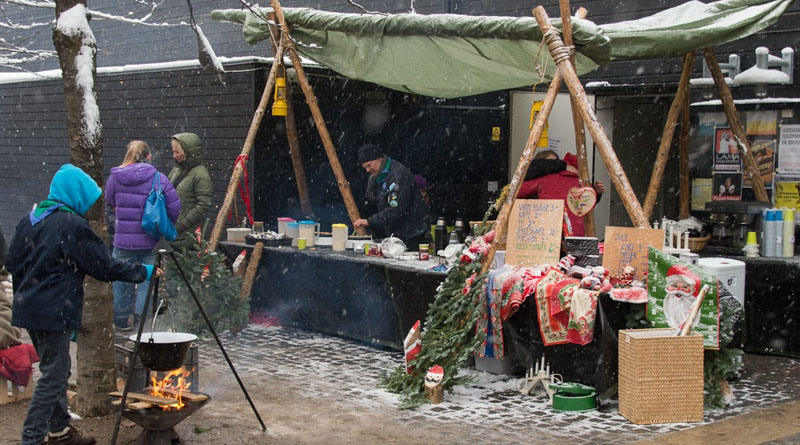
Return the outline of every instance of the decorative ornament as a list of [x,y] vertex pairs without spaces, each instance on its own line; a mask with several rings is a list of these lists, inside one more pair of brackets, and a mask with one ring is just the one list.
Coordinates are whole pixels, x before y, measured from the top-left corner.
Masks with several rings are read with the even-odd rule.
[[443,402],[443,389],[442,384],[444,377],[444,369],[438,365],[433,365],[428,371],[424,379],[425,391],[427,397],[431,403],[436,404]]
[[593,187],[573,187],[568,190],[567,197],[567,206],[570,211],[577,216],[581,217],[585,215],[594,208],[597,201],[597,193]]

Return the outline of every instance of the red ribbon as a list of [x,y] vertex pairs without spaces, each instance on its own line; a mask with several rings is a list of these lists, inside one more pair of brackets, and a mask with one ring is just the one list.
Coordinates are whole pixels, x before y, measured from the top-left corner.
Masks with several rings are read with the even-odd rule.
[[[236,159],[234,166],[234,170],[240,162],[242,165],[244,180],[244,188],[242,188],[241,181],[237,186],[240,195],[245,205],[248,219],[251,226],[254,220],[253,219],[251,205],[251,200],[249,190],[249,181],[246,163],[249,159],[249,155],[239,155]],[[232,219],[232,210],[229,210],[228,219]]]

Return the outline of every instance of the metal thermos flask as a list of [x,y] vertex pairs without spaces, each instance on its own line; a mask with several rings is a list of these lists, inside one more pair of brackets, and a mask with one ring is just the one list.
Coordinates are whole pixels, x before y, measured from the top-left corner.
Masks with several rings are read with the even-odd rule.
[[436,225],[434,231],[434,239],[435,251],[434,253],[438,255],[439,250],[444,250],[448,243],[447,229],[444,217],[438,217]]
[[457,218],[455,222],[454,228],[454,232],[455,232],[458,238],[458,242],[462,244],[465,242],[466,236],[466,230],[464,222],[462,218]]

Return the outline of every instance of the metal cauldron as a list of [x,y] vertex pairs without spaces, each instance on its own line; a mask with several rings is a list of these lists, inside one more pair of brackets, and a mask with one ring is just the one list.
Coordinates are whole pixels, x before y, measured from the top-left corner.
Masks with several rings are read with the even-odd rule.
[[[192,342],[198,337],[189,333],[165,332],[150,332],[148,333],[143,333],[139,345],[139,356],[144,366],[150,370],[157,371],[168,371],[180,368],[184,364],[185,356]],[[132,335],[128,338],[135,343],[137,335]]]

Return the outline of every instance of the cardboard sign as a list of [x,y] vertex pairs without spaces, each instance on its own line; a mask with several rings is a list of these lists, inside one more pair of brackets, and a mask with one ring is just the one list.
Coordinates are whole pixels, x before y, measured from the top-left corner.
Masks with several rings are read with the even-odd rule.
[[719,349],[719,286],[716,277],[697,267],[656,249],[649,249],[649,259],[647,319],[656,327],[679,329],[683,323],[700,290],[704,284],[709,286],[709,291],[701,305],[699,313],[692,326],[692,331],[703,335],[705,349]]
[[509,219],[506,258],[506,263],[517,266],[537,266],[543,264],[556,265],[560,258],[560,247],[564,216],[564,200],[531,200],[519,199],[516,200]]
[[650,246],[663,250],[664,238],[664,229],[650,229],[606,226],[603,260],[603,267],[609,270],[611,276],[622,276],[624,266],[630,265],[635,268],[635,278],[641,280],[648,266],[648,249]]

